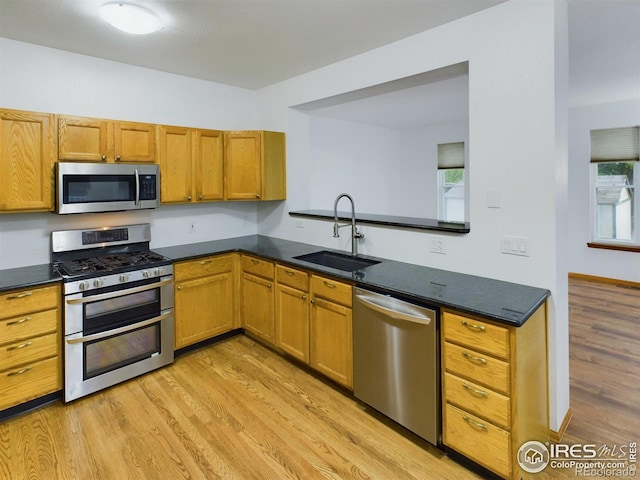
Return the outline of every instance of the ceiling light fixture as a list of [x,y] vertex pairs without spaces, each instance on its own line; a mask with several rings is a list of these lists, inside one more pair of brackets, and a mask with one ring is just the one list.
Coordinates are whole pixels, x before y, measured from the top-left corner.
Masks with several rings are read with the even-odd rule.
[[105,4],[98,10],[101,18],[116,28],[131,34],[148,34],[157,31],[163,27],[162,23],[156,14],[145,8],[136,5],[119,2]]

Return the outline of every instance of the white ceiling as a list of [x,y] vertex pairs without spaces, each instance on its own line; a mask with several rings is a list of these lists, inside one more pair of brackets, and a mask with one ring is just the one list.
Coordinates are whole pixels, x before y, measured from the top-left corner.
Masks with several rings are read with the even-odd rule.
[[[167,24],[162,31],[146,36],[134,36],[123,33],[104,23],[97,14],[97,7],[112,0],[0,0],[0,36],[12,39],[197,78],[253,89],[257,89],[344,59],[493,6],[505,0],[127,0],[154,10]],[[575,106],[640,97],[640,0],[569,0],[570,103]],[[348,97],[342,105],[325,105],[315,111],[324,115],[400,128],[406,128],[462,119],[467,117],[468,77],[464,75],[423,84],[357,100]]]

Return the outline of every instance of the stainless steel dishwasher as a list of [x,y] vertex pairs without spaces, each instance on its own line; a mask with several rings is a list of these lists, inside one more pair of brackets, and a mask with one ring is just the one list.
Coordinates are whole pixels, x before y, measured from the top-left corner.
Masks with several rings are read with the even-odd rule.
[[382,413],[434,445],[438,444],[441,430],[440,399],[439,348],[437,313],[434,309],[401,300],[397,298],[359,288],[353,288],[354,394],[358,399]]

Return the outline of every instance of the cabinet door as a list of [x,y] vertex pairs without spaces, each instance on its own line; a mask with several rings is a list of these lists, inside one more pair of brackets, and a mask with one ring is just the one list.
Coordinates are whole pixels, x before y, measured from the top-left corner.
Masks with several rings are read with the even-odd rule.
[[275,320],[275,300],[272,282],[243,272],[242,283],[242,313],[243,325],[246,330],[272,344],[274,343]]
[[156,128],[154,124],[149,124],[130,122],[113,122],[113,133],[115,157],[115,161],[128,162],[147,162],[152,163],[156,161]]
[[65,116],[59,116],[58,121],[59,151],[58,156],[60,160],[83,161],[106,161],[110,154],[109,149],[109,122],[105,120],[81,117]]
[[159,133],[160,143],[161,197],[161,203],[182,203],[192,201],[192,174],[191,151],[191,129],[180,127],[162,126]]
[[176,283],[175,306],[175,322],[176,326],[175,347],[180,348],[212,337],[230,331],[233,327],[233,279],[231,271],[225,273],[204,277],[198,279],[180,282]]
[[225,176],[226,198],[230,200],[253,200],[260,199],[262,195],[261,144],[260,132],[252,131],[245,132],[225,132]]
[[53,209],[53,169],[55,152],[54,119],[53,115],[9,110],[0,110],[0,211],[48,211]]
[[352,312],[350,308],[320,298],[314,297],[311,312],[311,329],[310,336],[311,340],[310,365],[317,370],[335,381],[349,388],[353,388],[353,353],[352,330]]
[[205,130],[198,130],[194,132],[194,164],[196,191],[196,200],[201,201],[221,200],[224,199],[223,153],[223,135],[221,131]]
[[277,286],[276,317],[276,345],[287,353],[301,361],[309,364],[309,305],[308,294],[299,290],[280,284]]

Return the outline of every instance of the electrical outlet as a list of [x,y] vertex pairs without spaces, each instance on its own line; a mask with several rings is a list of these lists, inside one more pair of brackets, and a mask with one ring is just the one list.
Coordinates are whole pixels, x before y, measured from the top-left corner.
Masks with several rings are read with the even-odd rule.
[[445,254],[446,252],[444,239],[441,237],[434,236],[430,237],[430,252],[432,253]]
[[192,220],[189,222],[188,231],[190,233],[195,233],[196,231],[196,224],[194,220]]
[[511,236],[506,235],[502,235],[501,240],[501,253],[505,254],[521,256],[529,256],[529,249],[528,238]]

